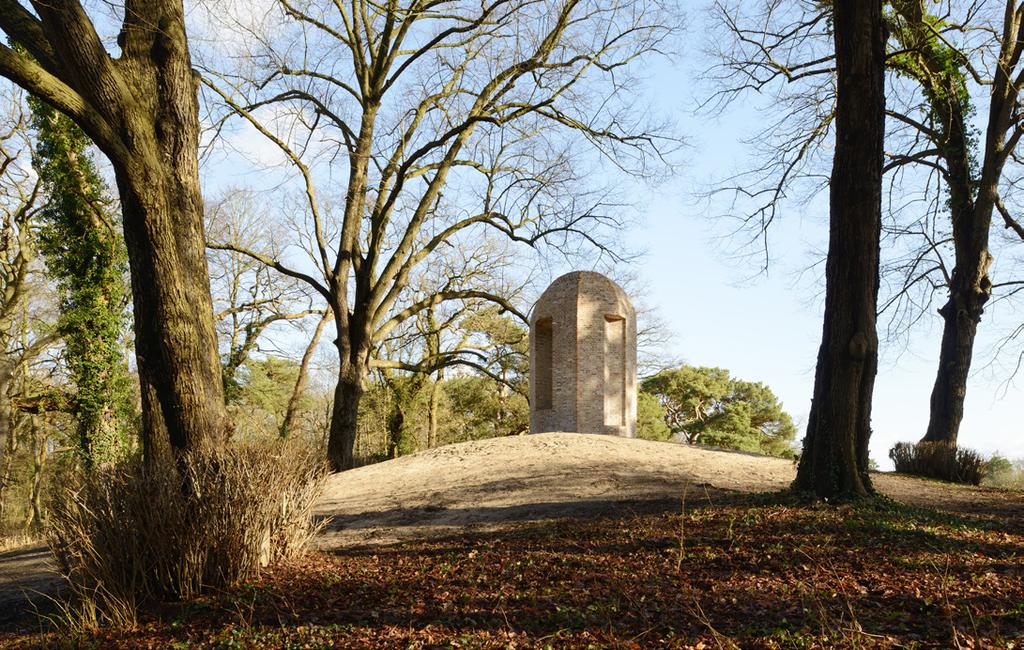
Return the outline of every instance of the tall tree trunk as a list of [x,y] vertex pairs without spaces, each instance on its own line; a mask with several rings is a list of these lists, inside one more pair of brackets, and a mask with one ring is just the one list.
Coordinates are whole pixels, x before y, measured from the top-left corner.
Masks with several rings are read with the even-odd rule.
[[875,318],[879,278],[879,251],[884,124],[884,42],[881,0],[838,0],[833,4],[837,77],[836,148],[831,180],[830,207],[830,237],[826,271],[826,294],[823,335],[817,363],[813,400],[802,454],[794,487],[824,498],[845,498],[868,495],[872,490],[867,472],[872,394],[877,365],[878,343]]
[[[204,245],[202,202],[194,146],[171,157],[180,164],[158,165],[131,173],[118,167],[117,174],[124,217],[124,229],[131,271],[136,353],[143,401],[144,451],[150,460],[165,447],[186,450],[224,443],[230,432],[224,405],[222,380],[217,353]],[[189,136],[194,140],[197,130]]]
[[25,528],[32,530],[39,530],[43,524],[42,486],[44,465],[47,459],[47,437],[45,431],[39,425],[38,416],[32,415],[30,426],[33,456],[33,469],[31,478],[30,509],[26,517]]
[[[1001,152],[1005,146],[1005,117],[994,100],[987,135],[984,164],[982,169],[977,198],[971,203],[969,198],[959,200],[950,183],[955,263],[949,287],[949,298],[939,311],[943,319],[943,335],[941,340],[938,369],[930,400],[930,418],[923,441],[956,444],[963,413],[976,333],[986,304],[992,295],[992,284],[989,273],[993,258],[989,251],[989,233],[998,195],[998,184],[1002,169]],[[950,146],[961,149],[962,163],[949,162],[950,172],[958,172],[958,167],[971,164],[967,154],[968,136],[964,131],[967,120],[961,117],[962,127],[950,129]]]
[[975,337],[984,307],[992,293],[988,272],[992,259],[988,249],[988,237],[1003,163],[998,153],[1005,144],[1002,134],[1008,129],[1010,116],[999,108],[1004,103],[999,88],[1006,87],[1001,83],[995,86],[980,178],[975,177],[971,137],[969,133],[967,75],[960,62],[950,60],[951,51],[934,29],[933,18],[927,14],[925,3],[920,0],[899,0],[891,3],[901,20],[893,25],[900,47],[914,55],[895,65],[899,71],[914,77],[921,86],[935,121],[934,143],[944,160],[955,254],[955,267],[950,277],[949,299],[939,311],[944,320],[938,370],[930,401],[930,418],[924,441],[940,441],[956,444],[963,408]]
[[332,313],[328,308],[317,324],[313,336],[304,353],[300,364],[299,373],[287,406],[285,415],[280,428],[280,437],[287,438],[293,431],[300,401],[305,392],[308,379],[308,372],[311,361],[326,326],[333,318]]

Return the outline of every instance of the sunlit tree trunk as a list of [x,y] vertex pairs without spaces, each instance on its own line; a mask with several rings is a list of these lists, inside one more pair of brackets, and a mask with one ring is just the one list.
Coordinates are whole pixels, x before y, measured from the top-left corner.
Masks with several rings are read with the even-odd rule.
[[15,0],[0,0],[0,28],[28,54],[0,45],[0,73],[72,118],[109,158],[113,166],[120,195],[133,294],[136,351],[143,406],[143,444],[148,459],[167,449],[186,450],[221,444],[230,433],[223,397],[204,247],[203,204],[200,191],[197,150],[199,132],[197,80],[192,69],[181,0],[126,0],[120,38],[121,56],[114,59],[107,52],[84,8],[75,0],[52,3],[33,3],[35,16]]

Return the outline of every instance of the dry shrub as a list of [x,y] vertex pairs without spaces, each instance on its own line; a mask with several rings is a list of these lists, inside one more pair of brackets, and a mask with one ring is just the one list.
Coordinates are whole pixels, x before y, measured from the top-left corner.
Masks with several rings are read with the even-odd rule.
[[83,629],[108,624],[126,628],[135,625],[137,606],[152,600],[189,599],[209,589],[229,588],[257,578],[265,565],[296,556],[316,531],[311,512],[327,472],[322,453],[300,443],[275,441],[237,445],[223,450],[189,453],[172,462],[159,462],[150,467],[137,458],[90,474],[56,496],[52,505],[48,541],[59,568],[70,588],[70,599],[63,609],[64,622]]
[[938,479],[962,484],[979,485],[986,474],[987,463],[976,451],[942,442],[921,442],[917,443],[898,443],[889,451],[889,456],[893,461],[897,472],[912,475]]

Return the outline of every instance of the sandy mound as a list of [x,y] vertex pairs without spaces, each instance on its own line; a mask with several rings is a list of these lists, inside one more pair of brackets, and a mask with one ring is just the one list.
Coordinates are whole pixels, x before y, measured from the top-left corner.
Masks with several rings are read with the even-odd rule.
[[366,544],[379,544],[470,529],[492,529],[511,522],[575,515],[665,500],[679,502],[684,491],[703,497],[705,492],[774,490],[784,487],[794,476],[792,461],[619,437],[570,433],[545,434],[473,441],[437,448],[332,476],[319,503],[318,513],[331,519],[321,541],[322,548],[335,548]]
[[[732,492],[772,491],[786,488],[796,475],[794,462],[743,453],[607,436],[570,433],[543,434],[467,442],[430,450],[332,476],[318,505],[318,513],[329,521],[320,541],[321,548],[330,549],[393,543],[401,540],[445,535],[468,530],[493,530],[516,522],[656,507],[679,507],[685,488],[688,504],[707,503],[707,497]],[[878,473],[873,479],[878,490],[902,502],[963,513],[1001,518],[1010,525],[1024,516],[1024,494],[972,488]]]

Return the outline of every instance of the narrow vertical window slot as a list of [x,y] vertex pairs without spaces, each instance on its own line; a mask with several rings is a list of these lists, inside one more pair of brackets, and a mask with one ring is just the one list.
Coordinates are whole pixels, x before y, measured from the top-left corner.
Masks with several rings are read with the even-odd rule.
[[535,394],[538,409],[551,409],[553,404],[553,327],[551,318],[544,318],[536,321],[534,334],[536,355],[535,362],[537,366],[535,376],[537,383]]
[[617,427],[625,425],[625,382],[626,322],[624,317],[615,315],[605,315],[605,335],[604,358],[605,365],[604,380],[604,425]]

